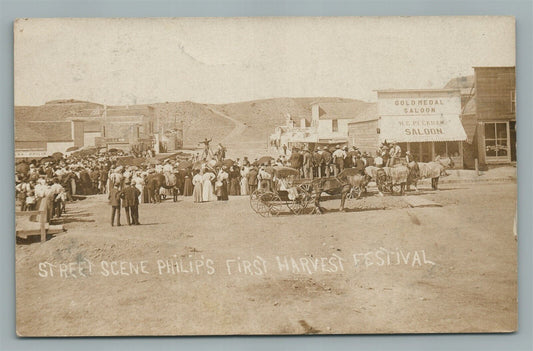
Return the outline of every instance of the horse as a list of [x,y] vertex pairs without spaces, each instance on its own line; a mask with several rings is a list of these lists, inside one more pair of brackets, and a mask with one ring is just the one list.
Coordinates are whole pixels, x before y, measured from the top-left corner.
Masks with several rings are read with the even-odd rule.
[[431,185],[433,190],[438,190],[438,184],[440,176],[447,176],[446,169],[454,167],[453,159],[449,158],[441,158],[438,155],[435,160],[435,161],[427,163],[421,163],[423,162],[416,163],[419,170],[419,174],[413,184],[418,192],[417,185],[417,181],[424,179],[431,179]]
[[395,186],[399,186],[401,195],[403,195],[406,187],[408,188],[410,184],[416,181],[419,171],[416,163],[410,163],[408,164],[397,164],[392,167],[382,167],[369,166],[365,168],[365,174],[373,180],[375,181],[379,195],[383,197],[383,192],[387,192],[394,193],[393,188]]
[[380,196],[383,196],[383,192],[385,191],[385,187],[387,182],[387,175],[385,171],[384,171],[382,167],[371,166],[367,166],[364,171],[367,176],[376,183],[377,188]]
[[312,198],[314,198],[314,213],[320,214],[324,212],[320,206],[321,194],[325,192],[330,195],[341,195],[341,200],[340,211],[344,211],[344,207],[347,196],[350,193],[355,189],[359,199],[361,195],[371,179],[368,175],[360,173],[354,169],[350,168],[345,170],[335,177],[321,178],[314,179],[311,183],[311,190]]
[[441,174],[442,176],[446,176],[448,175],[446,171],[448,169],[453,169],[455,166],[455,164],[452,158],[450,157],[441,157],[440,155],[436,156],[434,163],[435,162],[437,162],[441,164],[444,168],[443,172]]
[[399,185],[400,189],[400,195],[403,195],[405,190],[409,173],[409,168],[404,165],[399,164],[392,167],[383,167],[383,171],[384,171],[387,177],[387,185],[389,189],[392,194],[394,193],[394,187]]
[[146,191],[148,191],[150,203],[161,203],[160,189],[163,188],[172,190],[173,201],[177,203],[178,193],[177,180],[177,176],[172,173],[168,172],[165,174],[159,173],[149,174],[146,179],[145,183]]

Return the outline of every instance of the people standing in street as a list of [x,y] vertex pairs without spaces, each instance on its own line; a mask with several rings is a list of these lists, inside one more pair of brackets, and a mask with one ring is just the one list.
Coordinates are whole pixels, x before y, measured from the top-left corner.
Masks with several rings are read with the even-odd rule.
[[123,204],[126,213],[128,225],[140,225],[139,221],[138,206],[139,205],[138,196],[140,195],[140,191],[135,187],[135,181],[129,182],[131,181],[125,181],[125,188],[121,192],[121,197],[123,200]]

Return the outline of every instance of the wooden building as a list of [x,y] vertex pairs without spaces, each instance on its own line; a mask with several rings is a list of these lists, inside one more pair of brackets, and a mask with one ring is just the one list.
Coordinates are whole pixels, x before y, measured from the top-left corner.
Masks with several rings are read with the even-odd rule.
[[476,126],[472,140],[474,145],[472,152],[478,159],[480,164],[486,166],[502,164],[510,164],[516,161],[516,90],[515,67],[474,67],[474,92],[473,96],[475,109],[463,118]]
[[410,151],[417,161],[424,162],[434,160],[437,155],[444,157],[448,156],[454,159],[456,167],[462,168],[462,142],[466,140],[466,134],[460,120],[461,108],[461,95],[458,89],[411,89],[409,90],[386,90],[378,91],[377,113],[373,116],[368,114],[364,118],[348,123],[348,140],[350,144],[356,146],[362,151],[366,151],[373,155],[381,144],[395,142],[399,144],[403,152]]

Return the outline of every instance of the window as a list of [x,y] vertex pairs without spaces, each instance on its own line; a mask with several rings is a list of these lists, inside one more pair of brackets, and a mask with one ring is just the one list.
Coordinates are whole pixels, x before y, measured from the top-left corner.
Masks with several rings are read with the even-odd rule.
[[516,90],[512,90],[511,93],[511,112],[516,112]]
[[485,149],[487,157],[508,157],[508,126],[507,122],[499,123],[485,123]]
[[332,132],[338,132],[338,121],[339,120],[336,119],[332,120]]

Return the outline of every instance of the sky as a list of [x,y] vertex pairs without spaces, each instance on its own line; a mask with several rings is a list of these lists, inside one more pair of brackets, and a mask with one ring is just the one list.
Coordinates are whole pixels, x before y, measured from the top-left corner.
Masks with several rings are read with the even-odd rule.
[[41,105],[50,100],[77,99],[112,105],[126,105],[173,101],[191,101],[205,103],[227,103],[277,97],[339,97],[375,101],[377,89],[421,89],[442,88],[451,78],[473,74],[473,66],[515,66],[515,23],[513,17],[278,17],[272,18],[168,18],[146,19],[20,19],[14,23],[15,105]]

